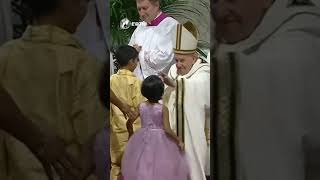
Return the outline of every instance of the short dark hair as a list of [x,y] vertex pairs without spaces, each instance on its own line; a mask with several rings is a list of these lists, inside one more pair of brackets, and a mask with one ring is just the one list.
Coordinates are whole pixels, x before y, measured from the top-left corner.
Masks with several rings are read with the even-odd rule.
[[58,8],[59,4],[60,4],[61,0],[22,0],[23,3],[29,8],[30,8],[32,16],[34,17],[38,17],[47,15],[51,13],[57,8]]
[[142,83],[141,92],[143,96],[147,98],[150,102],[155,103],[159,101],[161,99],[164,92],[164,85],[162,81],[159,77],[155,75],[150,75],[152,76],[148,76]]
[[139,53],[134,47],[127,45],[122,45],[116,50],[115,55],[116,60],[117,64],[121,67],[128,65],[129,61],[138,57]]

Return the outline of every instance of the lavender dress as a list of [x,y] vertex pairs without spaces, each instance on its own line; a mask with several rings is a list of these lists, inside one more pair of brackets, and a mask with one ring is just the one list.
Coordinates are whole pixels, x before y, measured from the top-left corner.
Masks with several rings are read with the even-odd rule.
[[122,161],[122,175],[124,180],[187,180],[189,172],[186,160],[184,154],[180,150],[176,143],[163,131],[163,121],[162,104],[152,104],[142,103],[140,106],[140,115],[142,124],[142,128],[135,133],[130,139],[126,147]]

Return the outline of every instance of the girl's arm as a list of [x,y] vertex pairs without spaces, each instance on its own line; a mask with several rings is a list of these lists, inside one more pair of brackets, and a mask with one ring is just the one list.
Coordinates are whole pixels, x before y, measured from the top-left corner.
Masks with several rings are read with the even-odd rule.
[[138,115],[133,118],[135,119],[130,118],[127,120],[126,125],[129,135],[129,139],[134,132],[133,129],[133,124],[136,119],[140,116],[140,114],[139,109],[140,103],[136,109],[136,112],[134,112]]
[[167,107],[163,105],[163,119],[164,129],[167,134],[176,141],[177,145],[183,150],[184,149],[184,145],[183,143],[179,138],[172,130],[170,126],[169,117],[169,112]]

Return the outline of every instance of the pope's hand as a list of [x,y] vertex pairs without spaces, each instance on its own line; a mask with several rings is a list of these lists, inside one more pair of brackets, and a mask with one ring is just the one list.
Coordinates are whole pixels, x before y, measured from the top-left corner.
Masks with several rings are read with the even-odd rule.
[[172,87],[176,87],[176,85],[175,81],[169,78],[165,73],[161,72],[160,71],[159,75],[165,84]]
[[137,45],[139,44],[134,44],[133,46],[139,53],[141,51],[142,47],[142,46]]

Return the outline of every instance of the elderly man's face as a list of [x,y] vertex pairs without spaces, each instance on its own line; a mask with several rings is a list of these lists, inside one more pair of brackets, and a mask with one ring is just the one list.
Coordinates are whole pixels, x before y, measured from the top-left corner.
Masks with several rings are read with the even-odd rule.
[[214,0],[212,8],[213,17],[215,21],[215,25],[216,37],[219,41],[223,40],[227,43],[235,43],[245,39],[249,37],[260,23],[266,11],[272,4],[273,0]]
[[155,2],[156,3],[151,2],[148,0],[136,0],[137,7],[140,18],[144,21],[148,23],[155,19],[155,18],[158,14],[160,10],[159,3]]
[[177,74],[180,75],[184,75],[188,73],[191,69],[194,64],[197,60],[197,56],[194,54],[187,54],[185,55],[181,54],[175,54],[176,65],[177,69]]

